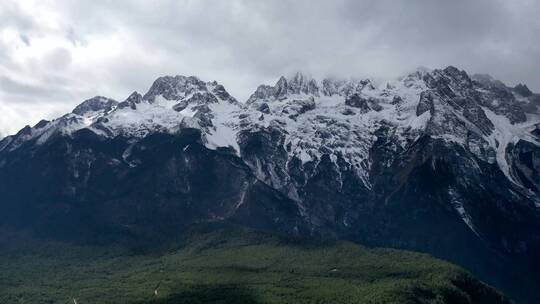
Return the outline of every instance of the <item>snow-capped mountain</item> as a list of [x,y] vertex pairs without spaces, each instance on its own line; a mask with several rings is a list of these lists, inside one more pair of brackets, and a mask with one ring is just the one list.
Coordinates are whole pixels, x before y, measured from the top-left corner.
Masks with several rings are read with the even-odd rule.
[[503,287],[515,289],[513,278],[540,272],[540,95],[534,94],[524,84],[511,88],[486,75],[470,75],[453,67],[438,70],[422,69],[386,83],[369,80],[317,79],[298,73],[290,77],[281,77],[274,86],[260,85],[244,104],[237,101],[220,84],[183,76],[159,77],[144,96],[135,92],[122,102],[103,97],[95,97],[83,102],[70,113],[52,121],[42,121],[0,141],[0,188],[2,221],[10,225],[70,239],[134,238],[171,235],[184,225],[201,220],[229,220],[256,227],[294,234],[316,234],[346,238],[370,245],[387,246],[425,251],[461,264],[486,279]]
[[231,147],[239,156],[242,134],[275,128],[284,134],[283,146],[288,153],[288,160],[298,159],[303,163],[319,161],[325,153],[333,158],[342,157],[365,179],[365,186],[370,188],[368,153],[377,138],[374,132],[382,126],[391,126],[398,147],[405,148],[422,135],[461,145],[484,161],[497,164],[509,179],[516,182],[515,172],[510,170],[506,157],[507,146],[522,140],[538,145],[539,141],[535,131],[540,122],[538,95],[528,94],[520,95],[519,90],[513,90],[486,75],[469,77],[465,72],[450,67],[444,70],[427,71],[421,70],[394,81],[375,85],[369,79],[359,81],[326,79],[318,81],[299,73],[290,78],[281,77],[275,86],[260,85],[244,105],[225,92],[224,87],[215,82],[204,82],[193,76],[159,77],[144,97],[135,91],[122,103],[99,95],[84,101],[70,113],[50,122],[42,121],[32,128],[26,127],[16,135],[6,138],[0,146],[2,150],[14,150],[27,141],[35,140],[37,144],[42,144],[55,134],[68,135],[85,128],[99,135],[111,138],[121,135],[135,139],[159,132],[175,134],[186,128],[202,129],[204,143],[208,148]]

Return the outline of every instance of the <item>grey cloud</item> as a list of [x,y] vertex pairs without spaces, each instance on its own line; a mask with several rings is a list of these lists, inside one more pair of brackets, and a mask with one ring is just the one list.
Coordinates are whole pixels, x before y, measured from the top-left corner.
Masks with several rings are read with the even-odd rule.
[[13,1],[7,1],[2,3],[0,10],[0,28],[4,28],[10,26],[16,26],[19,30],[26,31],[35,31],[39,30],[39,26],[36,24],[34,19],[30,15],[26,14],[21,10],[20,3]]
[[[112,5],[68,6],[68,15],[73,16],[73,22],[80,21],[82,32],[109,31],[115,29],[127,29],[140,44],[135,47],[161,49],[165,61],[189,61],[191,66],[198,69],[187,73],[198,74],[224,69],[233,78],[242,73],[250,73],[255,78],[271,78],[296,70],[309,70],[315,74],[374,74],[385,75],[399,73],[419,65],[437,67],[451,64],[486,72],[494,71],[504,78],[504,72],[492,67],[494,63],[505,65],[504,70],[516,70],[516,63],[506,60],[501,63],[501,50],[490,47],[496,42],[520,48],[514,39],[519,28],[523,53],[527,49],[538,48],[533,40],[536,33],[531,25],[539,22],[534,18],[522,18],[521,14],[528,14],[539,6],[525,1],[488,1],[434,1],[424,0],[396,2],[398,1],[269,1],[265,2],[245,1],[190,1],[186,2],[162,1],[157,4],[145,2],[137,4],[118,1]],[[476,64],[487,56],[496,59],[490,64]],[[533,87],[540,87],[540,79],[529,79]],[[519,60],[533,62],[535,53]]]
[[29,37],[23,34],[21,34],[20,37],[21,41],[27,46],[30,46],[30,39],[28,38]]
[[[60,17],[57,28],[42,24],[13,0],[0,4],[0,28],[9,27],[30,38],[57,34],[77,50],[86,48],[99,38],[112,36],[121,41],[120,52],[113,57],[104,56],[89,67],[78,65],[76,54],[61,48],[42,56],[42,60],[21,64],[2,56],[10,46],[0,43],[0,68],[22,78],[31,78],[40,86],[32,88],[2,84],[0,98],[16,98],[12,101],[31,102],[37,99],[74,105],[85,98],[99,94],[122,100],[133,90],[145,91],[156,77],[166,74],[196,75],[205,80],[216,80],[224,84],[231,93],[241,99],[246,99],[259,83],[273,83],[280,75],[302,70],[320,78],[329,74],[345,77],[389,77],[404,73],[418,66],[439,67],[454,65],[473,73],[488,73],[510,84],[527,83],[533,90],[540,91],[540,74],[537,69],[540,53],[540,3],[532,0],[456,0],[360,1],[346,0],[324,1],[307,0],[289,1],[256,1],[242,0],[220,1],[112,1],[100,0],[79,2],[63,0],[40,8],[54,12]],[[59,84],[49,86],[52,78],[60,78]]]
[[21,95],[22,96],[31,95],[38,96],[49,93],[49,88],[42,86],[38,86],[25,83],[17,81],[7,76],[0,76],[0,88],[3,94]]
[[63,103],[70,103],[75,99],[90,92],[84,91],[79,88],[75,88],[71,86],[70,80],[63,77],[49,75],[35,82],[28,82],[12,78],[5,75],[0,75],[0,104],[26,104],[31,109],[34,104],[39,103],[46,103],[52,105],[56,104],[60,105]]
[[44,56],[43,62],[44,60],[44,65],[51,69],[62,70],[66,69],[70,65],[72,60],[72,56],[69,50],[62,48],[57,48],[50,51]]
[[72,27],[70,27],[66,30],[65,34],[65,38],[72,43],[72,45],[76,47],[79,46],[83,46],[87,45],[87,42],[78,35]]

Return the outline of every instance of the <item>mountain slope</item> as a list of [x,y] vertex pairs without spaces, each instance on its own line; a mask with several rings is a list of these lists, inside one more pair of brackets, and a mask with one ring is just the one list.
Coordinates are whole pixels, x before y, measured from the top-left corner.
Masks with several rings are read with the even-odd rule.
[[82,303],[354,303],[511,303],[496,291],[473,278],[460,268],[422,254],[386,249],[369,249],[347,242],[330,242],[324,243],[301,239],[281,238],[238,227],[207,224],[192,227],[179,239],[184,244],[163,254],[134,254],[119,248],[81,247],[55,242],[32,241],[22,245],[7,244],[0,252],[0,269],[7,280],[0,279],[1,303],[44,303],[76,301]]
[[462,265],[484,280],[524,298],[539,298],[534,285],[540,282],[540,160],[539,96],[522,87],[510,88],[486,75],[471,76],[453,67],[439,70],[420,70],[384,84],[366,80],[313,79],[302,74],[282,78],[273,86],[261,85],[245,103],[238,103],[219,83],[202,81],[192,76],[160,77],[145,95],[134,93],[121,103],[101,96],[89,99],[61,118],[38,123],[0,141],[0,224],[41,235],[78,242],[122,242],[143,245],[157,239],[168,240],[191,223],[209,220],[228,220],[253,227],[297,235],[316,235],[347,239],[367,245],[401,248],[427,252]]

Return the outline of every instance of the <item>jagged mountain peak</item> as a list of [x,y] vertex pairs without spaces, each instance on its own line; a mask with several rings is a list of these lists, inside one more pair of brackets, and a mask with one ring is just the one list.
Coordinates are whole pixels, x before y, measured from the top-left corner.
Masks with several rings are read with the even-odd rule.
[[174,76],[164,76],[160,77],[155,80],[147,93],[142,98],[150,102],[154,102],[157,96],[161,96],[168,100],[178,100],[197,91],[207,91],[206,83],[194,76],[189,76],[178,75]]
[[429,73],[426,73],[423,78],[427,85],[432,88],[436,87],[445,86],[449,86],[456,92],[463,89],[467,89],[472,87],[472,81],[468,74],[463,70],[461,70],[453,66],[449,66],[443,69],[436,69]]
[[282,76],[275,85],[276,91],[275,93],[277,98],[282,98],[288,95],[297,95],[301,94],[312,95],[319,95],[319,85],[317,81],[307,73],[297,72],[292,75],[293,76],[287,77]]
[[121,109],[127,107],[129,107],[134,110],[136,109],[137,104],[141,103],[143,99],[142,95],[136,91],[133,92],[133,93],[128,96],[128,98],[122,102],[118,104],[118,108]]
[[283,100],[292,95],[298,95],[302,94],[307,95],[319,95],[319,85],[316,80],[306,74],[298,72],[288,77],[282,75],[277,81],[274,86],[266,85],[260,85],[252,95],[248,99],[246,103],[250,104],[256,101],[263,100],[268,101],[279,100]]
[[531,97],[534,93],[530,91],[526,85],[520,83],[514,87],[510,87],[506,85],[503,81],[499,80],[488,74],[481,74],[477,73],[472,75],[471,78],[477,86],[493,90],[497,90],[499,92],[505,91],[507,93],[514,92],[518,94],[523,97]]
[[483,74],[477,73],[471,76],[472,80],[479,86],[486,88],[495,89],[505,89],[506,85],[501,81],[496,79],[492,76],[488,74],[482,73]]
[[205,82],[194,76],[186,76],[179,75],[175,76],[163,76],[156,79],[148,91],[143,97],[143,99],[151,103],[155,102],[155,99],[160,96],[167,100],[173,100],[178,101],[190,98],[196,94],[203,95],[207,95],[206,98],[209,101],[215,99],[209,96],[211,93],[217,99],[226,101],[230,103],[237,103],[237,101],[227,92],[223,86],[215,81],[209,82]]
[[450,65],[443,68],[430,68],[422,66],[416,68],[411,71],[405,73],[401,76],[397,78],[398,81],[409,80],[413,79],[421,81],[427,81],[435,79],[439,79],[444,78],[448,81],[469,81],[473,78],[464,70],[462,70],[454,66]]
[[529,97],[533,95],[533,92],[529,89],[527,85],[520,83],[513,88],[513,91],[524,97]]
[[112,110],[118,103],[118,102],[112,99],[106,97],[100,96],[96,96],[86,100],[81,103],[73,109],[72,113],[82,116],[88,116],[97,115],[98,113],[105,112]]
[[[372,132],[382,124],[395,128],[399,144],[403,147],[410,143],[411,138],[423,133],[438,138],[464,144],[475,135],[488,152],[482,152],[482,158],[493,160],[494,150],[502,154],[506,144],[512,143],[515,139],[505,139],[503,145],[492,135],[501,120],[508,119],[511,124],[521,124],[526,121],[525,113],[516,102],[510,89],[484,86],[465,72],[452,66],[441,69],[429,70],[419,69],[405,77],[380,86],[369,79],[351,79],[325,78],[319,81],[305,73],[296,73],[288,77],[281,77],[274,86],[262,85],[250,96],[246,106],[241,105],[217,81],[205,82],[194,76],[164,76],[156,79],[146,94],[133,93],[121,103],[99,96],[84,101],[71,114],[30,129],[22,138],[39,138],[42,143],[54,133],[69,134],[85,127],[98,134],[109,136],[123,135],[140,138],[155,132],[173,133],[187,127],[202,129],[210,147],[233,146],[238,154],[238,134],[245,131],[276,127],[286,132],[285,144],[290,143],[291,149],[297,149],[291,155],[300,157],[303,161],[318,159],[325,153],[336,153],[346,147],[346,154],[352,163],[364,157],[373,141]],[[525,136],[529,125],[516,125],[515,132]]]
[[249,98],[246,103],[249,104],[259,101],[282,101],[289,98],[296,99],[304,99],[310,96],[315,98],[325,96],[330,96],[337,95],[345,97],[360,92],[365,89],[368,90],[375,90],[375,86],[372,80],[368,79],[348,79],[333,77],[328,77],[318,80],[305,73],[298,72],[289,77],[281,76],[274,86],[268,85],[260,85],[257,89]]
[[[72,112],[53,120],[40,123],[32,128],[28,127],[17,134],[4,139],[0,149],[15,150],[25,142],[34,140],[38,145],[57,135],[70,135],[82,129],[87,129],[101,136],[110,137],[121,135],[126,137],[141,138],[149,134],[158,132],[173,133],[181,129],[190,127],[204,129],[207,143],[216,147],[221,146],[237,146],[232,138],[222,139],[217,129],[218,120],[224,119],[223,124],[227,123],[229,114],[242,108],[241,104],[225,90],[223,86],[215,81],[205,82],[194,76],[164,76],[156,79],[147,93],[143,97],[139,92],[134,92],[121,102],[102,96],[97,96],[84,101],[76,107]],[[215,142],[210,138],[215,134]]]

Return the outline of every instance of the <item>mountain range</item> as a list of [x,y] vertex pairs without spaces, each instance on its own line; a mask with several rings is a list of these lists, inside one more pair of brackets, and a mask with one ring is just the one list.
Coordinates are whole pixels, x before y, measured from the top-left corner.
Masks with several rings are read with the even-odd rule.
[[279,79],[275,85],[260,85],[246,102],[239,102],[217,82],[206,82],[193,76],[158,77],[144,96],[135,91],[123,102],[100,96],[83,101],[72,112],[51,121],[44,120],[0,140],[0,225],[4,229],[27,232],[37,237],[52,238],[71,242],[99,244],[117,242],[142,247],[157,241],[166,242],[192,224],[207,221],[224,221],[288,235],[345,239],[369,246],[398,248],[425,252],[461,265],[483,280],[516,297],[532,303],[539,300],[540,262],[540,97],[523,85],[511,87],[487,75],[471,75],[452,66],[442,69],[421,69],[387,82],[328,78],[319,80],[300,73]]

